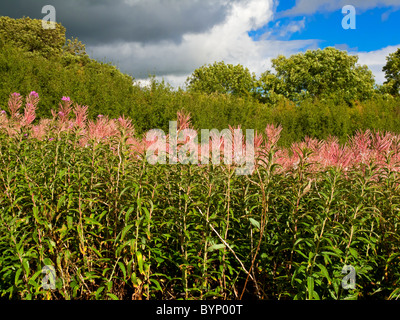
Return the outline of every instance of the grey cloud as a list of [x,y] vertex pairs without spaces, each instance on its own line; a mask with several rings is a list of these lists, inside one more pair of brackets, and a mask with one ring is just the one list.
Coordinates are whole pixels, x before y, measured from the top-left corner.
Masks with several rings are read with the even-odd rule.
[[67,28],[67,37],[75,36],[88,45],[96,45],[101,43],[126,42],[155,43],[162,40],[179,43],[184,33],[203,33],[216,24],[220,23],[225,19],[229,5],[227,0],[195,0],[191,1],[183,0],[71,0],[1,0],[0,5],[0,14],[16,18],[27,16],[34,18],[42,18],[41,8],[45,5],[53,5],[56,9],[57,21]]

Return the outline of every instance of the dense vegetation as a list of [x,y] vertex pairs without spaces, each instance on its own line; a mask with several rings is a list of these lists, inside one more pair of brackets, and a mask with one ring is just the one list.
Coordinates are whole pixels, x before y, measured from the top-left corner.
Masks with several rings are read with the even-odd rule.
[[[392,299],[399,297],[400,253],[398,175],[400,160],[400,136],[360,131],[343,150],[335,140],[320,141],[308,139],[301,144],[294,144],[290,151],[276,147],[282,127],[268,126],[265,131],[267,140],[256,139],[257,169],[249,176],[237,176],[234,165],[150,165],[146,158],[146,147],[152,144],[135,136],[131,122],[127,119],[109,120],[106,116],[87,122],[87,110],[64,97],[57,115],[51,120],[42,119],[38,125],[32,125],[39,98],[35,91],[28,95],[23,115],[19,115],[22,97],[16,93],[11,96],[9,106],[11,117],[2,112],[0,120],[1,161],[0,190],[0,251],[0,291],[3,296],[26,299],[106,299],[190,299],[255,297],[265,299],[318,299],[369,298]],[[54,266],[57,277],[54,290],[44,290],[42,286],[42,268],[47,265]],[[355,289],[345,290],[341,284],[345,264],[354,267],[357,275]],[[189,117],[178,113],[178,131],[190,127]],[[73,109],[75,118],[68,118]]]
[[[84,45],[75,39],[66,41],[63,26],[44,32],[35,20],[0,17],[0,28],[0,139],[0,296],[9,299],[237,299],[249,297],[261,299],[398,299],[400,295],[399,169],[400,153],[399,53],[390,54],[385,69],[387,80],[383,86],[374,86],[370,71],[345,53],[332,48],[274,60],[277,73],[265,72],[259,80],[244,67],[215,63],[196,70],[188,80],[188,90],[174,90],[164,83],[153,81],[148,89],[133,85],[133,78],[123,74],[111,65],[97,62],[86,56]],[[150,129],[161,128],[168,134],[168,123],[178,117],[178,129],[249,128],[257,130],[255,170],[251,176],[235,175],[235,164],[150,165],[146,158],[146,150],[152,144],[142,135]],[[356,270],[356,286],[352,289],[343,289],[344,265],[351,265]],[[55,288],[49,290],[43,287],[43,266],[53,266],[56,275]],[[330,86],[327,75],[336,74],[337,86]],[[306,75],[312,71],[314,82]]]
[[[75,39],[65,40],[65,28],[58,24],[56,29],[43,30],[41,20],[32,20],[28,18],[16,20],[6,17],[0,17],[0,76],[2,80],[0,87],[0,102],[2,106],[6,105],[10,93],[19,92],[25,95],[34,90],[42,96],[41,106],[38,112],[38,117],[51,117],[51,111],[63,95],[68,95],[82,104],[91,106],[91,112],[99,112],[115,117],[123,113],[130,113],[130,103],[134,89],[132,85],[132,77],[121,73],[117,68],[109,64],[98,62],[89,58],[86,54],[84,45]],[[91,113],[91,118],[98,114]]]
[[329,48],[299,54],[288,58],[280,56],[272,61],[277,73],[267,71],[258,79],[241,65],[233,66],[220,62],[204,66],[194,71],[187,81],[187,90],[175,90],[167,84],[153,80],[150,87],[142,88],[132,84],[133,78],[120,72],[116,67],[90,59],[87,55],[83,44],[76,39],[65,39],[65,27],[59,24],[55,30],[42,30],[41,21],[27,18],[15,20],[7,17],[0,17],[0,105],[6,106],[10,92],[19,92],[25,95],[34,90],[43,97],[37,115],[37,119],[49,117],[61,97],[67,95],[81,104],[89,106],[89,117],[93,119],[99,114],[116,118],[123,114],[131,118],[139,135],[155,127],[167,130],[169,122],[179,109],[191,113],[194,128],[222,129],[240,123],[243,129],[248,128],[262,131],[268,123],[284,126],[280,143],[287,146],[308,136],[320,139],[335,135],[343,142],[358,129],[375,129],[399,132],[399,69],[399,52],[389,55],[385,70],[388,81],[382,86],[375,86],[371,73],[366,67],[357,64],[357,58],[337,49]]

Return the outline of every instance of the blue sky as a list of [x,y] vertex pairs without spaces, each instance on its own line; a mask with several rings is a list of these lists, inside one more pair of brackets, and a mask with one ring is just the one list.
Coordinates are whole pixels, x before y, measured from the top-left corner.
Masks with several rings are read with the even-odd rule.
[[[394,6],[374,7],[367,9],[358,9],[355,5],[356,13],[356,30],[350,29],[346,30],[342,28],[341,22],[345,15],[341,10],[318,12],[312,14],[286,17],[279,17],[282,13],[296,6],[296,0],[288,0],[286,1],[280,1],[276,8],[276,18],[258,30],[250,31],[249,35],[256,41],[265,31],[272,30],[277,39],[289,41],[296,40],[314,39],[319,40],[319,47],[322,48],[329,46],[352,49],[355,51],[372,51],[381,49],[388,46],[394,46],[400,44],[400,0],[398,9]],[[293,22],[301,24],[304,27],[297,32],[287,34],[283,36],[279,35],[283,28]],[[351,5],[351,0],[347,2]]]
[[[219,61],[236,65],[240,63],[258,76],[267,70],[273,71],[271,60],[281,54],[287,56],[301,52],[332,46],[359,57],[358,63],[369,67],[375,76],[375,80],[379,84],[385,81],[382,69],[386,62],[386,57],[400,48],[400,0],[167,0],[84,0],[76,1],[54,0],[0,0],[0,14],[16,18],[28,17],[42,19],[42,6],[51,5],[56,9],[57,21],[67,28],[67,37],[76,37],[84,43],[90,56],[101,61],[109,61],[144,84],[149,83],[148,75],[153,74],[159,80],[164,79],[175,87],[184,86],[186,79],[196,68]],[[349,4],[356,8],[356,30],[346,30],[342,29],[342,7]]]
[[[380,84],[385,80],[382,68],[386,61],[386,56],[400,47],[400,0],[363,0],[344,1],[340,0],[333,1],[325,0],[287,0],[285,1],[274,1],[275,8],[274,17],[263,27],[248,33],[251,38],[256,41],[265,33],[269,33],[269,39],[274,38],[286,41],[301,41],[313,39],[317,47],[322,49],[329,46],[348,51],[349,53],[359,55],[359,64],[366,64],[374,73],[376,82]],[[343,29],[341,22],[346,15],[342,11],[342,6],[352,4],[356,11],[356,29]],[[287,32],[290,28],[294,32]]]

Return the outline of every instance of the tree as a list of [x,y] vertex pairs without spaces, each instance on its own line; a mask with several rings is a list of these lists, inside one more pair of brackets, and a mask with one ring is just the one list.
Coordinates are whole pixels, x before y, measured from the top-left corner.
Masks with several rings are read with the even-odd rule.
[[384,86],[387,92],[395,96],[400,94],[400,47],[396,52],[392,53],[387,57],[386,58],[387,62],[385,66],[383,68],[384,73],[385,71],[385,75],[386,81],[384,82]]
[[86,50],[86,48],[84,44],[76,38],[71,38],[73,39],[68,39],[66,44],[63,47],[63,54],[70,54],[76,56],[82,57],[87,55]]
[[195,70],[191,76],[187,79],[186,84],[189,91],[198,92],[203,92],[209,94],[216,92],[218,93],[229,94],[244,97],[250,96],[253,92],[256,79],[254,74],[251,74],[248,69],[239,64],[235,66],[231,64],[226,64],[223,62],[216,62],[212,65],[205,65]]
[[57,23],[55,29],[44,29],[42,26],[42,20],[25,17],[21,19],[14,19],[4,16],[0,18],[0,40],[4,43],[20,48],[27,52],[30,52],[34,54],[38,54],[47,58],[57,55],[61,55],[66,42],[65,34],[66,30],[61,24]]
[[320,98],[335,95],[348,102],[367,99],[373,95],[375,82],[372,73],[367,66],[361,66],[357,64],[358,56],[348,55],[347,52],[330,47],[320,50],[309,50],[304,53],[300,53],[287,58],[281,55],[271,61],[273,66],[277,74],[273,74],[269,71],[262,74],[259,83],[259,87],[262,88],[264,99],[270,100],[274,97],[279,96],[283,96],[293,101],[297,101],[307,97],[313,97]]
[[65,28],[58,24],[55,29],[43,29],[42,21],[28,18],[18,19],[12,19],[8,17],[0,17],[0,76],[2,80],[0,84],[0,105],[7,104],[10,93],[16,92],[25,95],[33,90],[39,93],[41,100],[37,114],[38,118],[51,116],[50,110],[59,103],[62,96],[68,96],[77,103],[89,106],[89,116],[95,116],[101,114],[115,117],[124,113],[128,116],[132,111],[131,103],[133,92],[133,78],[121,72],[113,65],[99,62],[89,58],[85,51],[85,47],[78,39],[74,39],[66,41]]

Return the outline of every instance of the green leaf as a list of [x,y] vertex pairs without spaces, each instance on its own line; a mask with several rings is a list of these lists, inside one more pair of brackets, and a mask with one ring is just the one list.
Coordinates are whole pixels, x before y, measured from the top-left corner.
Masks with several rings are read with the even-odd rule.
[[307,279],[307,285],[308,295],[308,299],[310,299],[311,300],[314,296],[314,281],[313,277],[309,276]]
[[30,270],[29,268],[29,264],[28,260],[24,259],[23,259],[22,263],[25,273],[26,277],[30,276],[29,275]]
[[122,191],[119,195],[119,199],[121,199],[122,195],[128,190],[132,187],[129,186],[124,189]]
[[15,275],[15,280],[14,278],[15,282],[15,284],[17,287],[19,283],[23,281],[19,279],[20,275],[21,274],[23,270],[22,269],[18,269]]
[[90,246],[89,248],[94,252],[101,258],[103,257],[100,251],[95,248],[94,246]]
[[150,214],[147,208],[145,207],[142,208],[145,213],[146,219],[149,220],[150,220]]
[[321,264],[317,264],[317,265],[320,269],[323,276],[328,280],[329,284],[333,283],[332,282],[330,277],[328,271],[325,266]]
[[355,258],[357,259],[358,257],[358,253],[355,249],[350,247],[349,250],[350,254]]
[[58,212],[60,208],[65,201],[66,195],[64,195],[60,197],[57,203],[57,210]]
[[85,223],[92,224],[100,226],[101,226],[103,225],[99,223],[99,222],[92,218],[87,217],[83,218],[85,219]]
[[126,269],[123,263],[122,262],[118,262],[118,264],[124,275],[124,281],[126,278]]
[[144,274],[143,265],[143,257],[141,253],[141,252],[138,251],[136,254],[138,263],[139,271],[142,274]]
[[126,234],[134,225],[128,225],[126,226],[125,226],[121,233],[121,239],[120,239],[122,242]]
[[152,278],[149,280],[154,283],[156,286],[156,290],[163,292],[161,291],[163,291],[158,281]]
[[314,300],[320,300],[320,298],[317,292],[315,291],[314,290],[313,295]]
[[119,300],[117,296],[111,293],[107,293],[107,297],[108,296],[113,300]]
[[71,229],[73,228],[73,217],[71,216],[67,216],[67,220],[68,228]]
[[95,293],[95,299],[98,300],[99,300],[99,296],[101,293],[105,288],[106,287],[102,286],[98,288]]
[[36,206],[32,208],[33,212],[33,215],[37,223],[40,223],[39,214],[38,216],[39,211],[38,206],[37,208]]
[[42,274],[42,270],[40,270],[35,273],[33,275],[29,280],[29,284],[30,284],[36,287],[37,285],[37,283],[35,281],[37,277],[41,274]]
[[129,221],[129,218],[134,209],[134,207],[130,207],[126,213],[125,216],[125,222]]
[[254,219],[253,218],[249,218],[250,223],[255,227],[259,229],[260,229],[260,223]]
[[225,248],[225,245],[223,244],[215,244],[211,246],[206,250],[209,252],[211,252],[215,250],[219,250]]

